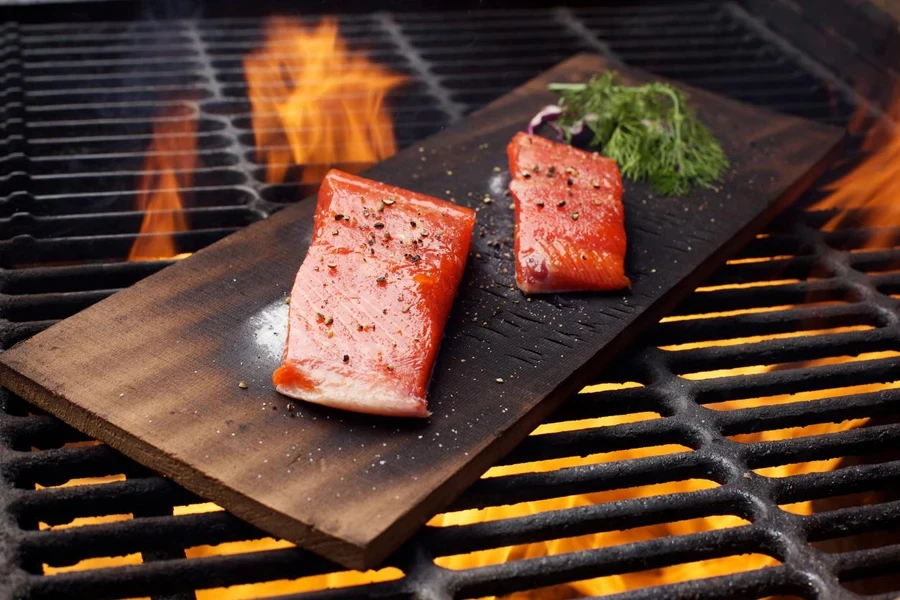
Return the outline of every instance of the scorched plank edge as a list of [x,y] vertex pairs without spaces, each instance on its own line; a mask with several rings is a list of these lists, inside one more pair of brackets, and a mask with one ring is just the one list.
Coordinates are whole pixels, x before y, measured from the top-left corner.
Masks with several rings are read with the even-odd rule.
[[733,165],[720,191],[702,190],[680,199],[655,196],[643,185],[626,184],[627,271],[633,283],[632,291],[607,294],[565,294],[527,299],[514,288],[512,249],[513,213],[504,194],[508,179],[505,144],[541,106],[556,99],[544,88],[549,81],[580,81],[610,66],[596,55],[579,55],[550,70],[455,126],[374,167],[367,176],[478,208],[478,220],[469,262],[430,388],[431,418],[427,423],[352,415],[298,403],[291,415],[269,379],[280,358],[288,308],[284,301],[309,243],[315,199],[308,199],[223,240],[52,327],[0,355],[0,383],[54,415],[267,531],[354,569],[376,565],[510,449],[612,357],[670,309],[805,188],[834,155],[843,133],[833,128],[757,109],[692,89],[692,103],[726,148]]

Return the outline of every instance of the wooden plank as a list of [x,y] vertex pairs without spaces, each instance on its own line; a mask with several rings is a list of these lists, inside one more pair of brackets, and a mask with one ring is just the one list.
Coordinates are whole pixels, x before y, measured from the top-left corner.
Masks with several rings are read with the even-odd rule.
[[[630,293],[554,295],[527,299],[515,289],[511,254],[513,215],[504,192],[508,179],[505,145],[537,109],[555,98],[544,89],[549,81],[580,81],[609,67],[599,56],[579,55],[518,89],[458,125],[372,168],[369,177],[476,207],[479,212],[473,249],[430,388],[431,420],[413,422],[346,414],[306,404],[287,412],[287,399],[275,394],[269,377],[279,361],[287,311],[284,301],[309,242],[314,199],[308,199],[238,233],[48,329],[0,356],[0,383],[63,420],[269,532],[355,569],[376,565],[510,449],[648,326],[654,323],[805,188],[833,157],[843,134],[839,130],[746,106],[700,91],[690,92],[701,116],[723,143],[734,165],[720,191],[700,191],[681,199],[654,196],[646,186],[627,184],[625,195]],[[485,193],[497,200],[484,204]]]

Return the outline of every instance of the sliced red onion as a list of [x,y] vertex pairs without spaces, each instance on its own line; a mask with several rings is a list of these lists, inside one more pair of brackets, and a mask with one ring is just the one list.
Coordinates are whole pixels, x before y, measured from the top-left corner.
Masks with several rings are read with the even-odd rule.
[[534,134],[537,128],[541,126],[543,123],[557,120],[562,113],[563,112],[561,107],[557,105],[547,105],[538,112],[530,121],[527,130],[527,134]]
[[594,113],[588,113],[578,120],[573,123],[569,129],[570,135],[574,137],[580,135],[584,130],[586,123],[590,123],[596,121],[599,117]]

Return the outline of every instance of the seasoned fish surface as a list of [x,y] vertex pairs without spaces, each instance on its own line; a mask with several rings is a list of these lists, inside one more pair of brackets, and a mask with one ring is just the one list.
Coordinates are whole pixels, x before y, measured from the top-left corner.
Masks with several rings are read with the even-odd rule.
[[598,154],[587,152],[534,135],[519,132],[511,141],[507,148],[512,179],[509,188],[515,203],[515,233],[516,279],[518,287],[525,293],[614,290],[631,286],[624,269],[626,248],[621,176],[614,161]]
[[320,187],[312,240],[306,257],[299,270],[290,296],[289,329],[282,364],[272,376],[278,392],[305,401],[352,411],[391,416],[428,417],[426,392],[444,329],[465,265],[475,220],[475,211],[441,200],[334,170],[330,171]]

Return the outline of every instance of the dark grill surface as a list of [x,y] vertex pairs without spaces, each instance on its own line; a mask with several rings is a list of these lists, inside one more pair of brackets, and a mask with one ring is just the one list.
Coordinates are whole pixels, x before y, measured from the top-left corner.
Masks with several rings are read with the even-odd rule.
[[[331,598],[469,598],[538,590],[522,597],[561,598],[622,592],[624,580],[638,587],[621,598],[855,597],[862,592],[893,599],[900,548],[891,532],[900,524],[898,441],[900,328],[895,295],[900,294],[900,228],[866,228],[864,210],[836,231],[825,231],[831,213],[810,208],[787,214],[655,329],[642,347],[597,380],[605,385],[581,394],[455,503],[453,513],[438,518],[392,559],[375,584],[329,576],[337,566],[273,540],[242,544],[265,536],[223,511],[215,511],[188,492],[5,393],[0,418],[0,598],[195,598],[241,598],[293,594],[352,584],[320,595]],[[179,250],[192,252],[306,195],[313,188],[297,184],[268,186],[256,161],[242,58],[263,39],[258,20],[0,25],[0,345],[6,347],[168,265],[168,261],[124,263],[144,215],[134,209],[140,172],[155,118],[162,113],[198,115],[200,161],[185,195],[190,230],[178,236]],[[734,4],[698,2],[627,7],[342,16],[340,30],[353,48],[410,77],[411,83],[391,98],[398,143],[406,147],[580,50],[602,51],[630,64],[760,105],[839,125],[855,110],[838,80],[824,79]],[[666,589],[650,588],[661,568],[698,562],[695,572],[667,569],[674,577]],[[825,195],[821,188],[807,194],[806,207]],[[796,437],[781,441],[778,431],[793,428]]]

